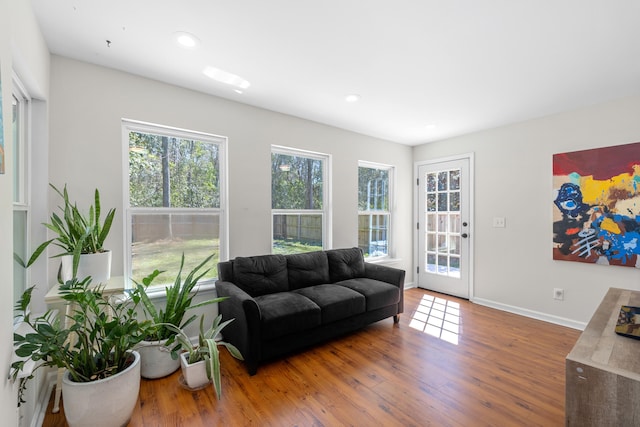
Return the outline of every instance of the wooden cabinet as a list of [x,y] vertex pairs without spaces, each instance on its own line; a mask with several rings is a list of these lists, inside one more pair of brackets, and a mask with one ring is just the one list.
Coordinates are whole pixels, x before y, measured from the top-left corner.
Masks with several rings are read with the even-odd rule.
[[621,305],[640,306],[640,292],[616,288],[610,288],[594,315],[566,359],[566,425],[583,427],[594,426],[600,427],[611,426],[640,426],[640,340],[620,336],[614,333]]

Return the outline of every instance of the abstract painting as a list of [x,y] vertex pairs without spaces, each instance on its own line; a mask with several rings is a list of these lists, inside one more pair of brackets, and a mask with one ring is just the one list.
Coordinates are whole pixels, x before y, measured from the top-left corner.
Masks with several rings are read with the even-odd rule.
[[553,259],[579,262],[632,267],[640,268],[640,143],[622,145],[557,154],[553,155],[553,185],[554,189],[553,212]]

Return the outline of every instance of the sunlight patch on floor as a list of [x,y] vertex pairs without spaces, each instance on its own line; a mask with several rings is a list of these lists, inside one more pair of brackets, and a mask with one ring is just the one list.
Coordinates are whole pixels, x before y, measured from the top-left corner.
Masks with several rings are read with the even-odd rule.
[[448,342],[457,345],[460,332],[460,305],[456,302],[447,300],[443,298],[425,294],[422,298],[410,322],[409,326],[420,331]]

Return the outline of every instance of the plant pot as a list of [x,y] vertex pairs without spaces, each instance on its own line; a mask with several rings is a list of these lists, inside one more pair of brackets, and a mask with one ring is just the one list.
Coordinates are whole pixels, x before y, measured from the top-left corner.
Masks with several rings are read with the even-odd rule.
[[[91,276],[93,286],[106,283],[110,278],[112,252],[109,250],[92,254],[81,254],[77,274],[78,281],[82,281],[86,277]],[[65,255],[61,257],[62,266],[61,269],[61,277],[64,282],[73,278],[73,255]]]
[[148,379],[152,379],[161,378],[171,374],[177,370],[180,366],[180,359],[173,360],[171,356],[171,349],[165,346],[167,339],[159,341],[143,341],[137,345],[136,350],[140,353],[141,359],[141,377]]
[[65,372],[63,379],[62,388],[64,411],[67,422],[70,427],[120,427],[128,424],[137,402],[140,385],[140,354],[136,351],[132,351],[134,358],[133,363],[123,371],[108,378],[90,382],[71,382],[69,371]]
[[207,375],[205,361],[200,361],[190,364],[188,362],[188,353],[184,352],[180,354],[180,363],[185,386],[190,389],[198,389],[207,386],[211,381]]

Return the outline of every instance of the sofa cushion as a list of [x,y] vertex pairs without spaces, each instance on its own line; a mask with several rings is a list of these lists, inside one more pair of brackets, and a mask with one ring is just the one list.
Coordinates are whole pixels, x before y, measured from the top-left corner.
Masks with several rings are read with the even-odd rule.
[[365,312],[366,307],[366,303],[364,295],[346,287],[332,284],[324,284],[315,286],[307,287],[293,291],[305,296],[320,307],[322,323],[325,324]]
[[260,309],[262,329],[262,339],[266,340],[309,329],[320,325],[321,321],[321,311],[319,306],[304,296],[294,292],[280,292],[256,297],[255,300]]
[[263,255],[265,256],[245,257],[239,257],[235,258],[233,265],[234,282],[243,290],[253,297],[273,293],[289,291],[288,283],[287,264],[284,255]]
[[326,251],[329,267],[330,281],[333,283],[340,281],[364,276],[365,268],[364,258],[361,249],[353,247],[355,248],[329,250]]
[[360,293],[366,297],[366,310],[371,311],[380,308],[399,303],[400,299],[400,289],[396,286],[373,279],[363,278],[344,280],[335,284],[346,287]]
[[326,253],[321,251],[298,254],[286,255],[288,274],[289,286],[291,290],[311,286],[329,283],[329,268],[328,259]]

